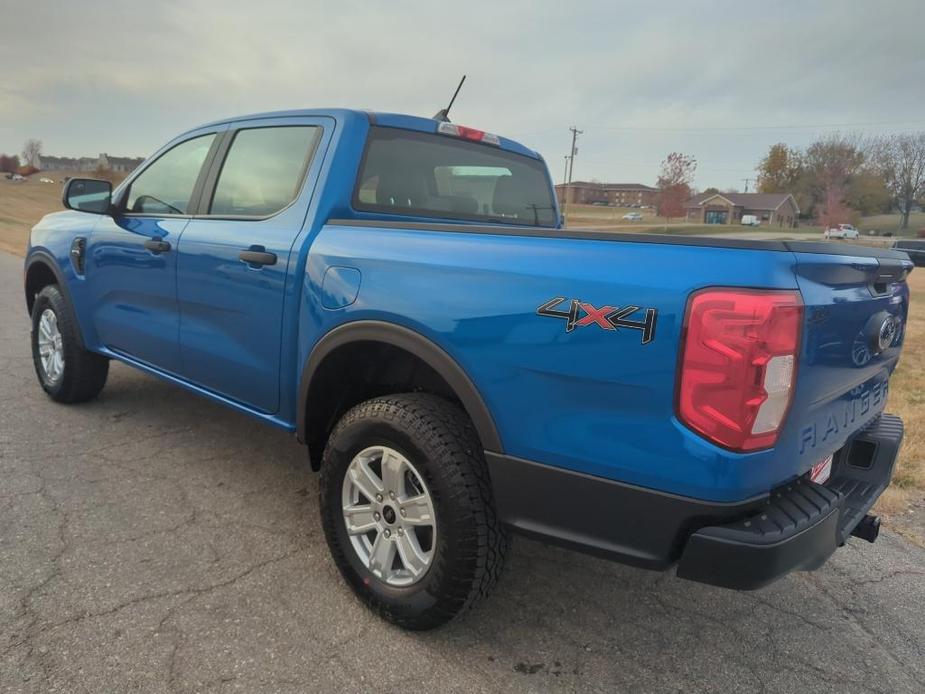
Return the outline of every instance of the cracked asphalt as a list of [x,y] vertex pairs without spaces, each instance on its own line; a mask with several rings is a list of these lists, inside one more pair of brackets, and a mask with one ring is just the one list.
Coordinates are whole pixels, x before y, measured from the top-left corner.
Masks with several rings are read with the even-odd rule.
[[117,364],[99,401],[79,406],[58,406],[46,398],[34,380],[21,286],[21,259],[0,253],[0,692],[170,692],[438,691],[442,692],[551,691],[922,692],[925,685],[925,551],[886,529],[875,546],[853,540],[817,573],[793,575],[760,592],[738,593],[682,581],[669,574],[649,573],[517,538],[506,575],[490,600],[450,626],[430,633],[406,634],[378,620],[354,599],[329,559],[318,520],[316,480],[293,437]]

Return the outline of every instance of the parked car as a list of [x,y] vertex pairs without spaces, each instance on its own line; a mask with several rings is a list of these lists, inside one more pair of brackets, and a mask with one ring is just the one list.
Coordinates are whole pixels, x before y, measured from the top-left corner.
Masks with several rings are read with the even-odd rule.
[[641,221],[643,218],[641,214],[636,212],[632,213],[623,214],[622,219],[626,221]]
[[916,266],[925,266],[925,240],[921,239],[902,239],[894,242],[893,248],[907,254]]
[[754,215],[743,215],[741,219],[741,224],[747,226],[760,226],[760,220],[758,216]]
[[824,239],[838,239],[851,240],[858,239],[860,235],[857,229],[852,224],[838,224],[829,228],[824,231]]
[[18,173],[12,173],[7,175],[7,179],[17,182],[22,182],[27,181],[25,177]]
[[888,383],[902,351],[912,263],[902,251],[790,241],[634,235],[563,229],[547,165],[534,150],[480,130],[413,116],[345,110],[307,110],[228,119],[196,128],[167,143],[114,190],[108,181],[72,179],[62,193],[66,210],[48,215],[32,229],[23,276],[35,371],[41,388],[57,403],[94,399],[104,385],[113,359],[296,435],[319,474],[321,523],[335,564],[356,594],[381,616],[406,628],[426,629],[443,623],[489,592],[500,576],[511,530],[652,570],[676,566],[679,577],[730,588],[756,589],[791,571],[816,569],[852,535],[874,541],[880,522],[868,512],[888,484],[904,430],[900,419],[884,413]]
[[52,179],[45,177],[41,177],[39,180],[40,183],[47,184],[52,184],[56,182]]

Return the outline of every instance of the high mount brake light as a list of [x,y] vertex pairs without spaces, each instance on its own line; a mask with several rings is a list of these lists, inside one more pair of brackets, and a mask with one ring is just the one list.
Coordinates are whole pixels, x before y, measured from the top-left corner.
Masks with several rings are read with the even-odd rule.
[[480,142],[497,146],[500,145],[500,138],[496,135],[473,128],[459,125],[447,122],[441,122],[438,126],[438,133],[453,136],[472,141]]
[[756,290],[729,288],[711,288],[694,293],[689,300],[686,314],[677,397],[677,413],[681,421],[716,444],[737,451],[751,451],[774,446],[792,400],[802,326],[803,304],[798,291]]

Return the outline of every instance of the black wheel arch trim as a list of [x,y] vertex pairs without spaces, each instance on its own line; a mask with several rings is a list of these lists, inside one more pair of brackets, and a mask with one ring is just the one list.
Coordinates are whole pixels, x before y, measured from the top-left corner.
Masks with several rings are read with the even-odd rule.
[[296,431],[298,441],[306,444],[306,428],[309,408],[308,395],[315,373],[326,357],[336,349],[349,343],[370,341],[385,343],[404,350],[421,359],[443,378],[452,389],[472,421],[483,448],[488,451],[503,453],[500,437],[491,413],[476,386],[456,360],[438,345],[414,330],[390,322],[371,320],[345,322],[326,333],[314,346],[301,372],[298,393]]
[[66,279],[57,262],[51,254],[45,251],[34,251],[26,258],[24,269],[24,289],[27,311],[31,318],[31,312],[29,308],[32,298],[28,293],[27,278],[32,267],[39,264],[46,266],[54,276],[58,287],[65,299],[76,329],[78,341],[81,348],[86,349],[79,321],[77,317],[69,287]]

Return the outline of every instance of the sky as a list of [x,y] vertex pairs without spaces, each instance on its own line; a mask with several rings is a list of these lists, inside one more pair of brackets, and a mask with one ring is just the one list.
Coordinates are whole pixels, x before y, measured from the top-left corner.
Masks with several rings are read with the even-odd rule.
[[146,156],[172,137],[203,122],[241,114],[282,109],[343,106],[430,116],[445,105],[463,72],[469,76],[451,113],[451,120],[518,140],[543,154],[556,181],[561,182],[573,124],[581,129],[573,179],[654,184],[662,159],[677,150],[698,159],[695,186],[742,190],[769,145],[781,141],[800,147],[831,131],[874,133],[925,129],[925,4],[920,0],[763,1],[549,2],[510,0],[451,2],[353,2],[196,0],[131,2],[0,0],[0,152],[18,153],[27,137],[41,139],[44,153],[62,156]]

